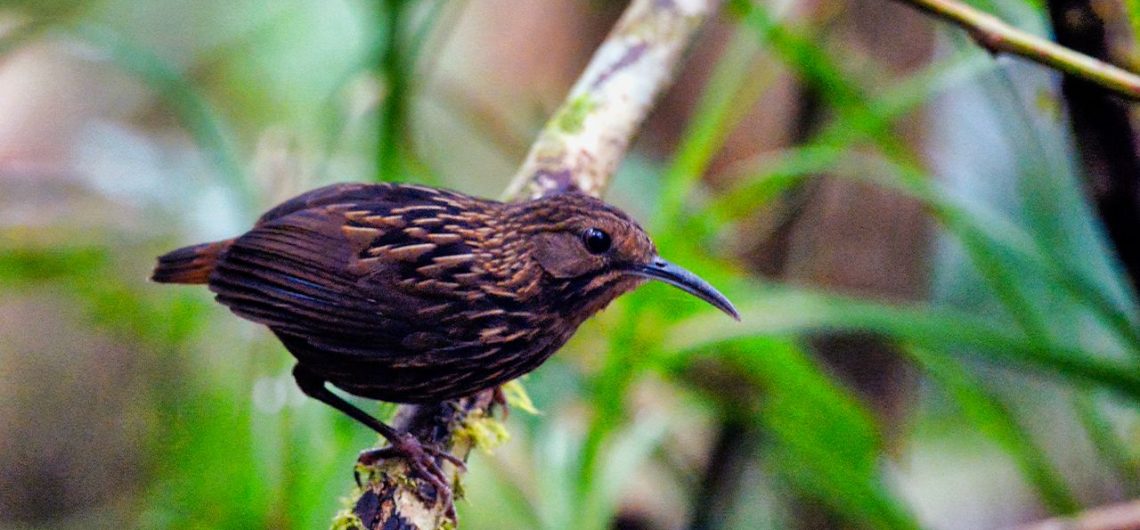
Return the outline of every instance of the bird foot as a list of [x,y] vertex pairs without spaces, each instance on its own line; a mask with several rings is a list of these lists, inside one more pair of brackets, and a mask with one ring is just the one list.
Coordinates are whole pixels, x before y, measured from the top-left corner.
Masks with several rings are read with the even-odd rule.
[[[409,464],[408,477],[424,479],[435,490],[435,501],[444,503],[448,510],[448,517],[455,518],[452,489],[448,478],[437,461],[443,460],[451,463],[461,470],[466,470],[466,465],[462,460],[442,449],[425,445],[412,435],[405,432],[395,440],[390,440],[390,445],[382,448],[367,450],[360,453],[357,463],[357,470],[353,472],[359,487],[360,483],[359,467],[371,467],[381,461],[396,458],[403,458]],[[420,494],[421,498],[427,498]]]
[[508,400],[501,384],[500,386],[495,387],[492,392],[491,405],[490,409],[493,413],[494,408],[498,408],[502,413],[502,420],[505,421],[509,418],[510,408]]

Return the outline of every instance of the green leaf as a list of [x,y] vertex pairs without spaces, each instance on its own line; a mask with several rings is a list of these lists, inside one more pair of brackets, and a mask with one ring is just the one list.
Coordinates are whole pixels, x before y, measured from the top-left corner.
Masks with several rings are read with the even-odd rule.
[[740,304],[741,322],[727,322],[708,312],[681,321],[669,331],[664,343],[667,351],[688,352],[758,336],[779,336],[824,331],[849,331],[858,330],[879,333],[889,338],[933,349],[971,353],[1003,365],[1035,368],[1071,382],[1092,383],[1140,402],[1140,373],[1135,364],[1116,361],[1107,356],[1072,347],[1044,343],[1027,337],[991,320],[947,309],[916,304],[894,306],[876,302],[785,287],[768,287],[757,290],[748,303]]
[[967,205],[915,170],[875,157],[820,145],[788,150],[772,161],[762,176],[747,181],[726,196],[735,198],[718,200],[710,206],[710,213],[723,221],[743,216],[749,212],[739,206],[749,200],[767,200],[815,172],[826,171],[836,177],[849,178],[885,186],[923,202],[937,220],[960,241],[986,280],[1010,313],[1026,331],[1047,339],[1045,316],[1022,291],[1029,280],[1049,282],[1095,315],[1133,355],[1140,356],[1140,333],[1129,312],[1114,299],[1111,286],[1081,269],[1070,266],[1068,260],[1059,260],[1037,240],[1002,216],[976,205]]
[[168,104],[183,125],[196,141],[225,184],[248,211],[255,206],[254,195],[232,143],[229,132],[206,98],[194,84],[174,66],[123,35],[104,27],[87,24],[39,20],[25,25],[0,38],[0,58],[34,38],[55,34],[82,41],[104,53],[117,66],[139,79],[153,90],[156,96]]
[[997,396],[988,392],[983,384],[946,355],[915,347],[903,347],[904,351],[934,380],[949,394],[966,418],[982,433],[998,445],[1012,457],[1025,477],[1045,503],[1056,514],[1068,514],[1076,512],[1080,508],[1080,504],[1057,471],[1052,466],[1043,452],[1019,424],[1013,415],[999,400]]
[[541,415],[541,412],[537,409],[522,383],[516,379],[502,385],[501,389],[509,406],[523,411],[533,415]]
[[1074,405],[1077,415],[1090,439],[1102,458],[1112,469],[1118,477],[1125,490],[1125,495],[1133,498],[1140,494],[1140,464],[1130,453],[1125,443],[1120,440],[1111,423],[1102,413],[1092,392],[1080,391],[1074,399]]
[[65,35],[76,38],[105,52],[113,63],[138,78],[150,87],[158,97],[168,104],[183,125],[194,138],[233,195],[238,197],[241,205],[249,212],[257,205],[254,194],[233,146],[230,133],[210,104],[194,83],[169,63],[125,36],[103,27],[78,24],[55,28]]
[[673,358],[677,371],[683,371],[690,361],[702,358],[715,358],[725,361],[751,379],[761,393],[760,405],[751,418],[764,429],[769,464],[796,489],[826,504],[851,521],[873,528],[917,528],[917,524],[883,484],[879,462],[882,446],[878,428],[871,415],[849,391],[837,384],[794,342],[782,339],[753,337],[728,344],[711,344],[696,351],[692,355]]
[[748,31],[737,29],[725,52],[718,60],[710,79],[704,87],[691,119],[673,158],[662,178],[662,192],[656,208],[657,222],[661,233],[673,233],[677,230],[663,230],[667,226],[674,223],[681,212],[684,200],[703,174],[714,157],[748,111],[776,78],[773,67],[757,71],[759,48]]

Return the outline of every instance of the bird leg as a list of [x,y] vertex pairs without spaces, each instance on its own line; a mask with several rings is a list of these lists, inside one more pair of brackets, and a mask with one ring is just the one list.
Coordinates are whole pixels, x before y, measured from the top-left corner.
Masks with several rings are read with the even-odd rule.
[[[401,433],[349,403],[329,390],[325,385],[325,380],[298,364],[294,367],[293,374],[296,381],[303,393],[336,409],[374,430],[386,439],[390,445],[386,447],[362,452],[358,458],[358,465],[371,466],[380,461],[393,458],[404,458],[415,475],[422,477],[435,489],[437,501],[443,501],[445,506],[452,506],[452,490],[448,482],[448,478],[436,462],[441,459],[450,462],[460,469],[466,469],[463,461],[439,448],[425,446],[414,436],[409,433]],[[359,476],[355,474],[359,486]]]
[[492,396],[491,406],[499,408],[502,412],[502,420],[505,421],[508,419],[510,411],[509,403],[504,391],[502,384],[498,386],[494,387]]
[[362,451],[358,457],[358,465],[371,466],[382,460],[394,458],[403,458],[416,473],[427,481],[437,491],[437,500],[442,501],[449,510],[453,510],[453,501],[452,490],[448,482],[448,478],[439,466],[438,460],[442,459],[452,463],[461,469],[465,469],[465,464],[458,458],[438,448],[425,445],[412,435],[406,433],[386,447]]

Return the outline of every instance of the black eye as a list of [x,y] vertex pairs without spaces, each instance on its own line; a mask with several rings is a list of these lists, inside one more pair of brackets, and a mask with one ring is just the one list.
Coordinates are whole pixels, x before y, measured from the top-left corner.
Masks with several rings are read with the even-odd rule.
[[601,254],[609,250],[612,242],[610,236],[605,232],[597,228],[589,228],[582,235],[583,241],[588,251],[594,254]]

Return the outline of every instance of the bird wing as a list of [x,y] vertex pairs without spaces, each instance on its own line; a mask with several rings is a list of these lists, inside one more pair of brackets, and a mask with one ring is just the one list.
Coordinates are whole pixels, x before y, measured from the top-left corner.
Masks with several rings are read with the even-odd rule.
[[240,316],[270,326],[276,333],[305,339],[315,349],[353,355],[415,358],[425,352],[457,347],[471,338],[448,336],[438,318],[450,313],[477,310],[489,300],[472,290],[482,274],[475,265],[475,251],[468,238],[477,235],[462,216],[470,214],[463,201],[476,200],[458,194],[419,187],[388,185],[343,185],[318,189],[283,203],[266,214],[251,231],[236,239],[210,276],[210,287],[218,300]]
[[378,184],[352,183],[340,183],[326,186],[303,193],[284,202],[269,210],[258,219],[255,226],[259,226],[293,213],[307,209],[336,204],[391,201],[398,185],[384,183]]

